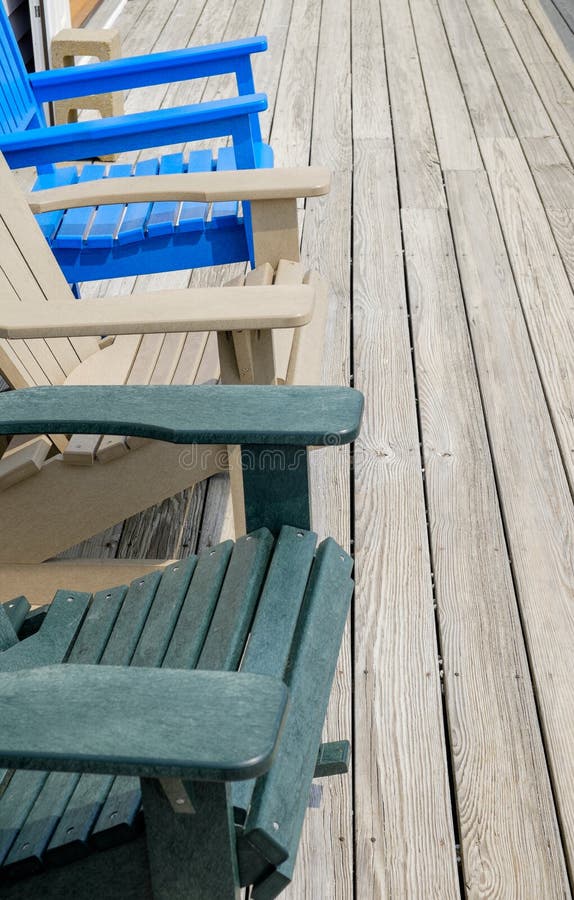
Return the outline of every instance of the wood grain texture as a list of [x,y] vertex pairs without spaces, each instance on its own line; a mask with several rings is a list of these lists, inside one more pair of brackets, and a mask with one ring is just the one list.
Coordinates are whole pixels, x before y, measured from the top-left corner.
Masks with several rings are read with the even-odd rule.
[[314,93],[322,3],[315,0],[294,0],[288,29],[284,61],[282,65],[275,106],[275,116],[272,128],[272,145],[275,149],[277,165],[306,165],[310,160],[310,137],[313,125]]
[[475,170],[483,167],[468,110],[435,0],[410,0],[410,5],[418,51],[442,169]]
[[416,411],[392,148],[367,140],[355,143],[355,267],[354,292],[355,380],[368,398],[365,421],[355,452],[355,482],[357,594],[355,612],[356,679],[355,734],[357,861],[357,896],[368,898],[422,896],[441,898],[458,896],[454,833],[448,799],[448,783],[431,578],[420,464]]
[[[465,885],[472,897],[562,897],[566,884],[549,780],[512,580],[487,437],[447,212],[403,211],[403,225],[419,399],[434,576]],[[464,254],[486,234],[483,218],[461,249]],[[482,290],[499,304],[501,291],[482,283]],[[465,172],[466,184],[477,186]],[[493,253],[488,244],[482,253]]]
[[409,7],[404,3],[395,3],[390,0],[382,0],[381,6],[384,42],[386,53],[390,97],[393,120],[394,139],[397,151],[397,161],[401,187],[401,207],[406,208],[441,208],[445,206],[445,200],[439,161],[425,89]]
[[528,71],[493,0],[467,0],[467,4],[496,79],[498,83],[518,137],[540,137],[553,136],[555,132],[554,126],[541,98],[533,84]]
[[[355,623],[355,824],[357,855],[357,896],[367,898],[420,896],[453,897],[458,896],[454,833],[447,795],[447,771],[424,500],[420,470],[419,440],[412,368],[398,201],[398,189],[385,72],[380,69],[381,119],[370,115],[371,87],[359,59],[383,60],[383,36],[378,2],[353,3],[353,121],[354,145],[353,322],[354,382],[366,395],[363,429],[355,446],[354,467],[356,579]],[[402,703],[405,696],[413,697],[412,705]]]
[[438,0],[442,18],[451,51],[455,62],[475,131],[478,137],[502,137],[514,135],[513,127],[490,66],[466,3],[461,3],[456,0]]
[[553,0],[524,0],[527,9],[536,23],[570,83],[574,86],[574,10],[570,9],[569,13],[571,18],[570,27],[566,18],[568,11],[568,0],[562,6],[562,11],[558,4],[554,4]]
[[498,139],[482,142],[482,150],[522,304],[551,415],[563,456],[565,470],[572,488],[574,484],[574,399],[571,388],[574,383],[574,360],[570,351],[574,330],[572,311],[574,296],[526,161],[517,139]]
[[[568,748],[572,723],[572,695],[566,661],[574,635],[570,606],[573,587],[571,556],[574,538],[574,511],[559,449],[555,440],[548,411],[491,196],[483,177],[461,174],[447,176],[456,245],[491,445],[512,568],[526,640],[546,751],[567,858],[572,866],[573,776]],[[555,877],[560,876],[560,859],[555,859]],[[525,826],[532,827],[533,817],[525,819]],[[528,736],[534,753],[533,734]]]

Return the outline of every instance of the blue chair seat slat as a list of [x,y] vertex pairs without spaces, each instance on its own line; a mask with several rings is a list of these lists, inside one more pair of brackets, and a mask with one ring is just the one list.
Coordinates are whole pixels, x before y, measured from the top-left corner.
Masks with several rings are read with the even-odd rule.
[[[60,227],[53,241],[53,247],[80,249],[84,243],[84,235],[95,208],[91,206],[67,210],[62,219]],[[78,181],[82,182],[95,181],[104,177],[106,166],[102,164],[86,164],[83,169]]]
[[[117,234],[117,240],[119,244],[126,244],[143,241],[145,237],[145,228],[152,204],[147,202],[141,202],[139,203],[131,203],[127,205],[124,216]],[[157,159],[150,159],[141,161],[136,164],[134,174],[135,176],[154,175],[158,173],[159,163]]]
[[[71,166],[70,167],[58,168],[52,172],[43,174],[38,177],[33,187],[33,191],[41,190],[74,184],[78,181],[77,167]],[[47,241],[51,241],[56,233],[64,215],[65,210],[56,210],[54,211],[40,214],[35,217]]]
[[[147,233],[151,236],[168,235],[173,233],[176,227],[180,203],[172,201],[160,201],[153,204],[147,223]],[[173,153],[161,157],[159,168],[159,174],[179,174],[185,171],[182,153]]]
[[[101,206],[97,209],[89,227],[89,232],[86,237],[86,244],[95,247],[112,247],[126,204],[116,204]],[[111,178],[126,177],[132,175],[132,164],[117,164],[111,166],[106,177]]]
[[[211,218],[215,226],[227,225],[237,220],[239,204],[235,201],[228,201],[226,202],[218,202],[213,204]],[[226,171],[237,169],[233,147],[220,148],[218,155],[216,166],[217,171]]]
[[[185,201],[181,206],[179,221],[179,232],[185,232],[199,230],[203,229],[208,209],[208,204],[199,202]],[[190,153],[188,164],[188,172],[202,172],[211,171],[213,166],[213,159],[211,150],[201,150]]]

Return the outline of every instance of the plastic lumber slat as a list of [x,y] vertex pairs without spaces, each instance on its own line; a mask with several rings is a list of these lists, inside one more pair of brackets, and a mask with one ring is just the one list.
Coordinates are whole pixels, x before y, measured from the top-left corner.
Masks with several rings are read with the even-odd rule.
[[[154,202],[147,222],[147,233],[152,237],[156,236],[173,234],[176,227],[180,204],[172,201]],[[159,167],[159,174],[179,174],[184,170],[183,153],[173,153],[161,157]]]
[[[211,218],[214,225],[218,226],[225,226],[237,221],[237,218],[239,205],[237,201],[216,202],[212,206]],[[235,155],[233,147],[222,147],[219,151],[216,166],[217,171],[231,171],[237,169]]]
[[[200,230],[204,228],[208,208],[208,204],[199,202],[184,201],[181,206],[179,224],[179,231],[184,232]],[[212,154],[210,150],[203,150],[199,151],[194,151],[190,153],[188,164],[188,172],[202,172],[211,171],[213,159]]]
[[[145,228],[147,220],[152,204],[145,202],[138,203],[129,203],[126,208],[124,216],[117,233],[117,240],[119,244],[125,244],[144,241],[145,237]],[[150,159],[137,162],[135,167],[134,176],[154,175],[158,173],[159,164],[157,159]]]
[[[113,780],[112,776],[83,774],[79,778],[47,848],[45,855],[50,862],[65,862],[84,855],[86,851],[84,824],[87,817],[94,820],[101,809]],[[100,661],[100,665],[128,665],[133,656],[155,596],[161,576],[157,571],[131,583]]]
[[[74,773],[52,772],[48,774],[22,771],[17,772],[10,786],[20,794],[22,807],[29,806],[30,796],[37,795],[25,821],[21,826],[18,837],[4,863],[5,870],[24,875],[37,871],[41,866],[44,851],[75,788],[80,776]],[[99,662],[127,591],[127,587],[119,587],[98,592],[94,598],[68,657],[68,663],[85,664],[95,664]]]
[[[84,245],[84,237],[94,211],[95,207],[82,207],[68,210],[63,215],[59,229],[53,240],[53,247],[63,248],[78,249]],[[85,164],[77,182],[95,181],[104,177],[106,166],[102,164]]]
[[[52,172],[39,175],[33,187],[33,191],[48,189],[77,183],[78,179],[78,173],[76,167],[69,166],[56,169]],[[46,239],[50,242],[57,232],[58,228],[65,213],[65,210],[57,210],[40,214],[35,217]]]
[[[115,235],[119,227],[125,204],[101,205],[96,211],[89,225],[89,230],[85,238],[86,244],[93,247],[109,247],[113,246]],[[132,174],[132,164],[116,164],[110,166],[106,178],[113,178],[124,177]]]

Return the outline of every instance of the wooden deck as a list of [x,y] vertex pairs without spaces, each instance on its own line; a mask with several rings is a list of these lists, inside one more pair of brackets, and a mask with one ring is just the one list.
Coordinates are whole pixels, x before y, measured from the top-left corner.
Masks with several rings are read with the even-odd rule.
[[[271,50],[256,61],[256,83],[271,99],[265,123],[279,165],[324,164],[333,171],[333,188],[327,200],[309,203],[304,218],[303,257],[327,277],[332,289],[325,379],[358,387],[366,396],[365,424],[353,452],[323,451],[314,455],[315,525],[355,550],[357,590],[328,720],[328,735],[353,738],[353,775],[321,784],[321,804],[310,809],[295,883],[287,896],[301,900],[483,897],[544,899],[569,897],[574,870],[574,292],[574,6],[566,0],[130,0],[119,19],[125,55],[265,33]],[[186,556],[229,531],[226,482],[220,478],[111,530],[78,550],[83,556]],[[131,93],[127,111],[215,96],[219,84],[194,84]],[[185,286],[190,273],[139,279],[139,287]],[[228,272],[194,274],[191,283],[221,282]]]

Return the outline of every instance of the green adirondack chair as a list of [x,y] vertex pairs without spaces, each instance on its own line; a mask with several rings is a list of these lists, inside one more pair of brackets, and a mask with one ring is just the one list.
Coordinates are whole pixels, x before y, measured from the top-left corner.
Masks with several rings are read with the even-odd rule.
[[0,767],[0,890],[2,898],[63,898],[236,900],[248,884],[255,900],[272,900],[290,881],[313,776],[345,771],[346,744],[320,746],[321,733],[352,589],[352,559],[330,538],[319,544],[310,529],[307,447],[351,442],[359,431],[362,395],[347,388],[196,386],[28,388],[0,396],[0,433],[125,433],[185,444],[231,444],[240,446],[248,534],[121,586],[90,595],[66,585],[47,608],[30,614],[24,597],[0,607]]

